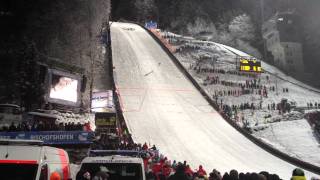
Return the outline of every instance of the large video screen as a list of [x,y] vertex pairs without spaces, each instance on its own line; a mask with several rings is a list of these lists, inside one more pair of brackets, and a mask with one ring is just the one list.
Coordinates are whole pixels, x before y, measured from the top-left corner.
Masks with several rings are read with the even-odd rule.
[[78,104],[79,91],[80,85],[80,79],[78,76],[61,72],[62,71],[51,70],[49,75],[50,79],[49,77],[50,82],[49,83],[50,87],[49,88],[48,101],[51,102],[62,104],[73,105]]

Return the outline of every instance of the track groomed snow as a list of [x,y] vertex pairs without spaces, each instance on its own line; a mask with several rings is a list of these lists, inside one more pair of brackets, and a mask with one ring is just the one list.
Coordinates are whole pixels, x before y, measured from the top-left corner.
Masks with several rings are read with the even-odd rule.
[[[232,169],[236,169],[241,172],[255,172],[266,171],[277,174],[284,179],[290,179],[294,166],[276,157],[257,146],[246,138],[226,122],[208,103],[193,85],[181,72],[175,65],[167,54],[163,51],[161,47],[144,29],[139,26],[134,24],[113,22],[111,26],[112,57],[113,59],[115,81],[120,98],[120,102],[128,128],[135,142],[143,143],[147,142],[158,147],[162,153],[172,160],[182,161],[186,160],[193,168],[197,168],[201,163],[208,172],[215,168],[222,172],[230,171]],[[308,179],[312,176],[317,176],[305,170]]]

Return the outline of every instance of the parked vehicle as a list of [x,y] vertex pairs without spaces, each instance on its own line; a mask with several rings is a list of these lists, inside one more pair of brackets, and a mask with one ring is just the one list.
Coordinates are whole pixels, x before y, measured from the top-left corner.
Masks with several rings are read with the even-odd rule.
[[81,164],[80,169],[77,175],[77,179],[81,179],[84,176],[88,176],[88,175],[92,178],[98,174],[104,173],[108,175],[108,180],[146,180],[145,174],[143,160],[136,152],[132,151],[133,152],[125,151],[109,151],[101,150],[99,151],[92,151],[89,153],[89,157],[87,157],[83,160]]
[[69,158],[67,152],[62,149],[51,147],[46,146],[42,146],[43,141],[27,140],[12,140],[0,139],[0,179],[9,180],[50,180],[54,176],[63,180],[67,180],[71,179],[71,176],[69,162]]

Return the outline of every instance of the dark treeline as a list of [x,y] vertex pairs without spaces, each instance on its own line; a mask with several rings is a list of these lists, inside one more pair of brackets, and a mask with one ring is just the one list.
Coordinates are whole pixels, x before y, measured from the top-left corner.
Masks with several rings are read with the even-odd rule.
[[[97,57],[95,51],[102,27],[107,25],[108,20],[111,9],[109,0],[70,0],[66,1],[54,0],[2,0],[0,3],[0,24],[1,28],[0,37],[1,38],[0,45],[0,95],[0,102],[14,103],[31,108],[30,105],[40,101],[44,93],[43,88],[40,83],[42,80],[36,65],[39,62],[47,63],[48,59],[52,59],[84,68],[85,72],[90,71],[86,68],[90,67],[91,60]],[[90,80],[89,74],[87,79]]]

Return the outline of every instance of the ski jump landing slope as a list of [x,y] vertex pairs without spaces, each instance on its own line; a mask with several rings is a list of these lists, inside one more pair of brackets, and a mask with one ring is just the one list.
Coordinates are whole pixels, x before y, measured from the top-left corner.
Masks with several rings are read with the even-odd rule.
[[[114,77],[121,107],[130,132],[135,142],[155,144],[161,151],[165,155],[172,160],[182,161],[186,160],[189,165],[193,168],[197,168],[200,164],[204,166],[208,172],[215,168],[222,172],[229,171],[233,169],[244,172],[259,172],[265,170],[271,173],[276,173],[281,177],[288,180],[295,166],[294,166],[276,157],[257,146],[246,138],[226,122],[208,103],[193,85],[181,72],[175,65],[170,58],[162,49],[160,45],[142,28],[137,25],[128,23],[118,23],[114,22],[111,26],[112,55],[114,67]],[[305,172],[310,177],[311,173]]]

